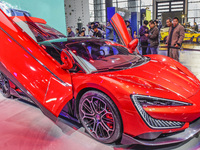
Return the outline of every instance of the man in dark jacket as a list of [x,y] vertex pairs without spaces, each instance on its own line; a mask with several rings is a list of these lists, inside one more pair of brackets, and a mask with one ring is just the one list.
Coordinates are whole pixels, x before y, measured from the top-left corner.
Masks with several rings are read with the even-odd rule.
[[142,28],[139,29],[140,40],[142,49],[142,55],[146,55],[146,52],[148,44],[148,37],[144,35],[147,34],[148,34],[149,30],[147,26],[148,25],[148,21],[146,20],[144,20],[143,24],[144,25],[140,27]]
[[148,37],[148,41],[150,48],[151,55],[152,54],[156,54],[158,53],[157,50],[159,43],[158,39],[159,35],[159,30],[155,24],[153,20],[152,20],[150,21],[149,22],[150,30],[148,35],[145,35]]
[[194,22],[194,30],[198,32],[198,26],[196,22]]
[[131,37],[132,37],[132,28],[130,24],[130,21],[126,20],[125,23],[126,23],[127,29]]
[[103,36],[99,30],[97,25],[95,25],[93,31],[94,29],[93,37],[96,37],[103,38]]
[[67,37],[75,37],[75,35],[70,26],[69,28],[68,26],[67,30],[68,34]]
[[168,48],[169,46],[169,57],[170,57],[178,61],[179,61],[179,50],[183,41],[185,34],[184,28],[183,26],[179,24],[179,19],[176,17],[174,17],[173,20],[173,24],[170,28],[169,31],[169,35],[167,39],[167,43],[166,41]]

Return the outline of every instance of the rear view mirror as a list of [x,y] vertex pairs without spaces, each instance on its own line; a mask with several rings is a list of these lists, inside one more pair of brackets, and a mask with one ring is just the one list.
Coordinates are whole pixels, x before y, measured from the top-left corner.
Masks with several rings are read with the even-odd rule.
[[62,69],[68,70],[72,68],[74,63],[74,60],[72,56],[68,51],[64,50],[61,52],[61,60],[63,63],[61,66]]
[[138,39],[136,39],[132,40],[128,45],[128,48],[132,50],[132,52],[130,53],[132,53],[137,50],[136,49],[136,48],[138,44]]

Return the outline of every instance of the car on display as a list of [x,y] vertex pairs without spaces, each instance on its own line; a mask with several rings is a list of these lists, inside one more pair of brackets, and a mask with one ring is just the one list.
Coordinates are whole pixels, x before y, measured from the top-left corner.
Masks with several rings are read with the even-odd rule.
[[37,18],[24,16],[22,17],[8,17],[0,10],[0,43],[1,47],[0,52],[0,87],[2,94],[6,97],[15,96],[32,101],[40,108],[43,113],[51,119],[56,122],[59,116],[63,116],[81,123],[87,132],[96,140],[105,143],[120,142],[124,144],[162,145],[175,143],[187,140],[200,131],[200,103],[199,99],[200,95],[200,82],[189,70],[178,62],[165,56],[157,55],[150,55],[142,56],[136,52],[137,39],[133,40],[129,34],[122,18],[118,13],[112,17],[111,22],[123,45],[107,40],[96,38],[67,38],[61,33],[47,25],[45,20]]
[[[185,35],[183,43],[184,42],[189,42],[200,43],[200,32],[194,31],[193,29],[185,28]],[[164,42],[166,42],[167,36],[168,38],[169,31],[169,27],[165,27],[167,28],[162,28],[160,32],[161,36],[160,40]]]

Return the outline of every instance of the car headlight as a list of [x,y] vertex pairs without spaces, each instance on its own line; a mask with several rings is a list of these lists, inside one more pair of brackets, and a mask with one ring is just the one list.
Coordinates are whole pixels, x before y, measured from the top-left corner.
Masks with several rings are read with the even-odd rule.
[[139,102],[142,107],[155,106],[189,106],[193,104],[189,103],[178,101],[172,100],[161,98],[153,97],[149,96],[137,95],[132,95],[132,99],[136,99]]
[[144,121],[150,128],[157,129],[164,129],[177,128],[181,128],[186,123],[184,122],[173,121],[157,119],[150,116],[143,108],[143,107],[152,106],[189,106],[193,104],[189,103],[183,102],[178,101],[165,99],[161,98],[147,96],[139,95],[131,95],[132,100],[137,110]]

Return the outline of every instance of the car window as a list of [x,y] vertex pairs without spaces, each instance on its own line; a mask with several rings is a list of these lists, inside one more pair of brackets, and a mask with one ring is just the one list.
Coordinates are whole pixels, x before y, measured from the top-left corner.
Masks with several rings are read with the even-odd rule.
[[46,52],[58,62],[61,64],[63,64],[63,62],[61,60],[60,53],[61,55],[61,50],[60,50],[56,48],[51,46],[47,46],[45,49]]
[[90,41],[77,43],[73,44],[68,44],[67,46],[84,64],[85,65],[89,67],[87,68],[92,68],[92,72],[94,70],[99,70],[97,71],[104,70],[109,70],[114,68],[121,69],[132,67],[137,63],[138,63],[140,59],[140,64],[142,61],[142,56],[137,54],[130,54],[128,50],[128,49],[123,46],[120,46],[116,44],[106,44],[106,42],[104,40],[103,42],[97,41],[93,40],[95,41]]

